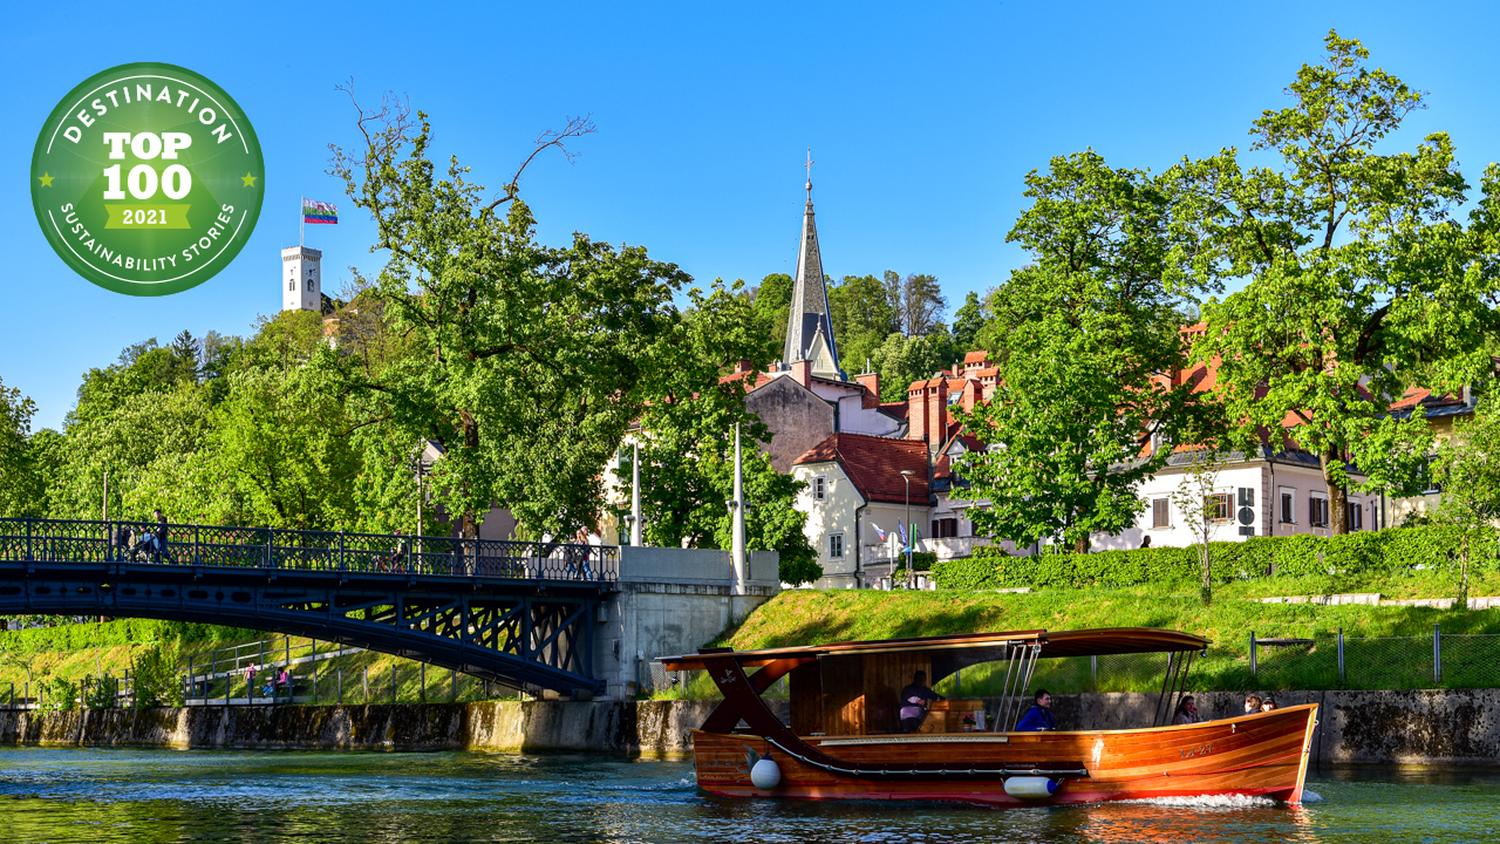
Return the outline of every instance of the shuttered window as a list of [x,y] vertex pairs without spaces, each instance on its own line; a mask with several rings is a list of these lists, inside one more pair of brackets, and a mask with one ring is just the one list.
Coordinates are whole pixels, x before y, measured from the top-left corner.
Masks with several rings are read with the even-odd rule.
[[1164,498],[1152,499],[1152,528],[1166,528],[1170,526],[1170,519],[1169,500]]
[[1309,524],[1313,527],[1328,527],[1328,499],[1321,497],[1309,496]]

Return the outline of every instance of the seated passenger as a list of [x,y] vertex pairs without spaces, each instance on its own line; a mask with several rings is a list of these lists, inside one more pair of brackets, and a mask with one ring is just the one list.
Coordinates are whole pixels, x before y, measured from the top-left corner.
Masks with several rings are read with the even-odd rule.
[[916,671],[913,677],[912,683],[902,689],[900,696],[900,706],[899,710],[900,728],[902,732],[916,732],[926,714],[929,701],[944,699],[927,687],[925,671]]
[[1199,715],[1195,700],[1192,696],[1185,696],[1180,701],[1172,721],[1172,725],[1195,724],[1200,723],[1202,719]]
[[1245,714],[1252,714],[1261,711],[1262,704],[1262,700],[1259,695],[1252,693],[1245,696],[1244,703],[1244,710]]
[[1038,689],[1034,695],[1034,704],[1024,713],[1015,726],[1015,731],[1048,731],[1057,729],[1051,708],[1052,696],[1044,689]]
[[1273,697],[1268,694],[1261,703],[1261,711],[1265,712],[1269,712],[1277,709],[1277,705]]

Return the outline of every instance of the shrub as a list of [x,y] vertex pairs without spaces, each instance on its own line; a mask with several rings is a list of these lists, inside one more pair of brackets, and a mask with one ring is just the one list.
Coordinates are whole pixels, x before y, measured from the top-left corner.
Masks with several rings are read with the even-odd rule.
[[[1307,534],[1282,537],[1254,537],[1242,542],[1215,542],[1210,545],[1213,581],[1220,583],[1268,577],[1321,578],[1335,586],[1341,578],[1399,575],[1421,570],[1445,572],[1456,570],[1465,530],[1451,525],[1423,525],[1324,537]],[[1062,551],[1030,557],[1013,557],[994,546],[977,548],[972,557],[941,562],[933,567],[934,578],[941,589],[972,590],[1017,587],[1124,587],[1150,584],[1179,585],[1198,582],[1199,550],[1195,547],[1163,547],[1082,554]],[[1500,569],[1500,546],[1495,529],[1470,533],[1471,568],[1481,570]]]

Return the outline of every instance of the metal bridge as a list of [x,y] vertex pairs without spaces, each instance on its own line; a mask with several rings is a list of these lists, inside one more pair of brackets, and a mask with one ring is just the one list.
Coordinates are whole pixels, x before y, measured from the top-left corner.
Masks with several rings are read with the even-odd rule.
[[0,518],[0,613],[130,616],[211,623],[313,637],[421,660],[517,688],[595,695],[605,689],[594,668],[593,627],[604,600],[615,590],[620,569],[617,547],[200,525],[167,525],[165,547],[137,540],[160,529],[156,523]]

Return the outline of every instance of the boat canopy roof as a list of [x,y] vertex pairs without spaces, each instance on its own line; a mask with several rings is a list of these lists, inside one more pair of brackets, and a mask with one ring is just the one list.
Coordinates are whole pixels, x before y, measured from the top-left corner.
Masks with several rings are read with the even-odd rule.
[[740,651],[729,649],[702,649],[696,654],[660,657],[664,669],[673,671],[705,669],[707,657],[720,659],[730,655],[743,667],[761,666],[783,660],[808,660],[836,656],[931,653],[954,656],[966,651],[974,662],[978,652],[989,652],[991,659],[1006,659],[1015,646],[1039,645],[1038,657],[1047,658],[1142,653],[1164,653],[1203,650],[1209,641],[1197,635],[1161,629],[1136,628],[1105,628],[1052,632],[1040,629],[1016,631],[842,642],[806,647],[788,647]]

